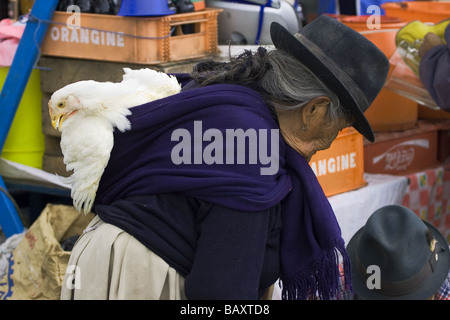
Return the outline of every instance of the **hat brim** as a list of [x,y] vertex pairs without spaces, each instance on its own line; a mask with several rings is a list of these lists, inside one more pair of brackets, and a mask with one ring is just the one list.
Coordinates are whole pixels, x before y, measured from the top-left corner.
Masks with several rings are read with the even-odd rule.
[[337,95],[343,107],[349,110],[355,118],[354,128],[372,143],[375,139],[373,131],[368,121],[360,107],[347,84],[343,83],[338,75],[332,71],[327,62],[317,56],[316,52],[317,48],[309,48],[282,26],[274,22],[270,28],[272,42],[277,49],[282,49],[298,59],[310,70],[331,90]]
[[369,289],[366,282],[366,278],[362,277],[355,266],[357,265],[357,244],[364,227],[358,230],[349,242],[346,249],[350,259],[352,268],[351,272],[352,286],[354,292],[358,298],[365,300],[426,300],[435,294],[442,285],[448,274],[450,266],[450,256],[449,247],[446,240],[438,230],[428,222],[422,220],[432,233],[434,237],[439,243],[444,244],[443,248],[445,248],[438,253],[438,261],[436,264],[432,277],[427,282],[425,286],[419,291],[414,292],[410,294],[399,296],[389,296],[381,294],[378,290],[373,289]]

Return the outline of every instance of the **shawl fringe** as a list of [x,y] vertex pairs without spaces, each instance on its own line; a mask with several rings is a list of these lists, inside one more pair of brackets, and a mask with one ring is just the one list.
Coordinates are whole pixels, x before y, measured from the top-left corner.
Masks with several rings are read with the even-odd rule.
[[[281,275],[280,280],[280,286],[282,290],[282,300],[333,300],[343,290],[351,290],[351,282],[350,261],[345,249],[344,241],[340,239],[337,244],[331,245],[329,250],[320,257],[298,273],[286,278]],[[339,266],[341,259],[343,267],[343,280]]]

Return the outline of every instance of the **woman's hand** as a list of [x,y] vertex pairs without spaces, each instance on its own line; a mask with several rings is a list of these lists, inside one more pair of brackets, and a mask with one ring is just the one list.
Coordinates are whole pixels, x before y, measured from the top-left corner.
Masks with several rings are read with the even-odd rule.
[[423,57],[427,51],[436,46],[443,45],[445,45],[443,41],[439,36],[435,34],[430,32],[425,35],[423,44],[420,47],[418,52],[420,57]]

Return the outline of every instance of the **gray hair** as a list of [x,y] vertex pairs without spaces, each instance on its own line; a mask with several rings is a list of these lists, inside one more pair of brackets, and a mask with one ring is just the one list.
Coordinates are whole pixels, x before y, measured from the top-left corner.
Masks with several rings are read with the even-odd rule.
[[330,122],[334,119],[341,119],[339,118],[351,119],[352,115],[341,104],[336,94],[332,91],[303,64],[298,59],[279,50],[272,50],[267,52],[268,63],[272,66],[260,80],[260,85],[272,98],[271,106],[284,110],[292,110],[301,108],[313,99],[322,96],[326,96],[330,98],[330,106],[328,109],[328,119]]
[[201,86],[205,86],[220,83],[231,83],[250,87],[258,91],[274,113],[276,108],[290,110],[301,108],[313,99],[322,96],[330,97],[330,106],[328,110],[328,123],[341,119],[353,119],[351,113],[341,105],[337,96],[299,60],[284,51],[278,50],[267,50],[260,46],[255,53],[247,49],[236,57],[230,57],[230,62],[221,62],[210,60],[200,63],[194,67],[192,78]]

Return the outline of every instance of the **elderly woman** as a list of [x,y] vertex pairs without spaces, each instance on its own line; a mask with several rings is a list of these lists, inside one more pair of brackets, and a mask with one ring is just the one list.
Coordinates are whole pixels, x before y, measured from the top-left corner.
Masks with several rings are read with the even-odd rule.
[[115,134],[115,146],[99,187],[95,207],[96,216],[75,245],[69,264],[68,272],[61,299],[259,299],[276,280],[280,278],[283,299],[305,299],[315,295],[323,299],[333,298],[339,289],[338,257],[342,256],[345,267],[349,267],[348,258],[335,216],[308,162],[316,151],[328,148],[341,129],[352,126],[373,142],[373,133],[363,113],[374,99],[384,83],[389,67],[386,57],[367,39],[333,19],[322,15],[293,36],[277,23],[271,25],[271,36],[276,49],[270,51],[260,48],[254,53],[247,51],[226,63],[208,61],[198,65],[191,75],[177,75],[183,86],[182,93],[132,108],[131,131]]

